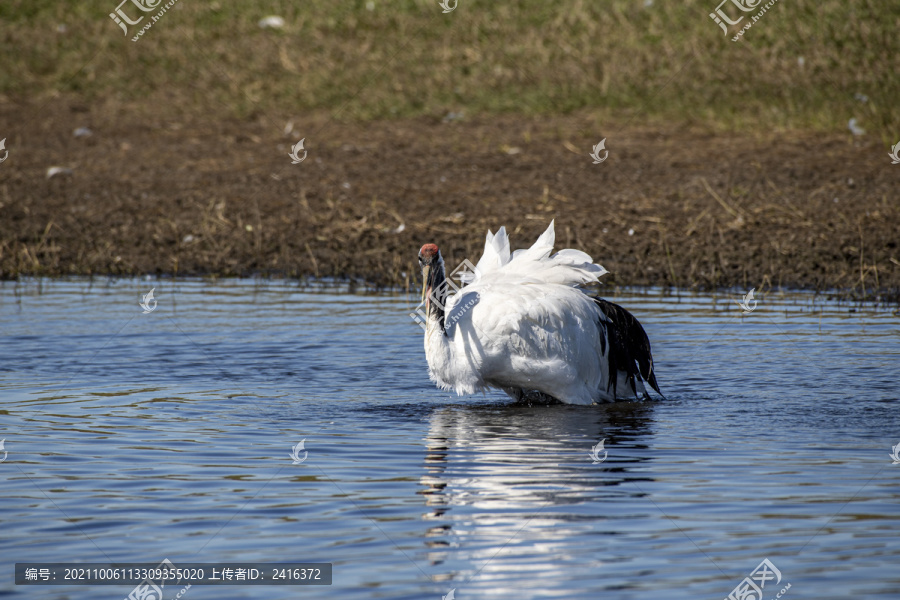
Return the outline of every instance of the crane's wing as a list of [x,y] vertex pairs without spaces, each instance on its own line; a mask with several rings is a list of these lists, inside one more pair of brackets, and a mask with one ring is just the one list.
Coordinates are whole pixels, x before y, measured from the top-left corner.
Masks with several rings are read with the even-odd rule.
[[[610,372],[624,371],[627,375],[627,380],[635,390],[635,377],[639,376],[649,383],[655,391],[665,398],[658,385],[655,375],[649,339],[641,324],[629,311],[614,303],[598,298],[593,299],[608,320],[607,331],[610,347],[608,358]],[[608,383],[611,387],[614,395],[617,378],[611,377]]]
[[473,283],[479,280],[482,274],[496,271],[500,269],[510,261],[510,249],[508,236],[504,227],[502,226],[495,235],[489,230],[486,237],[485,248],[483,255],[475,266],[475,272],[471,274],[467,273],[461,275],[462,283]]
[[460,393],[470,393],[488,386],[540,391],[568,403],[591,404],[591,395],[584,390],[597,390],[606,377],[604,362],[600,360],[605,344],[599,328],[600,312],[590,297],[574,287],[555,284],[529,284],[517,279],[510,281],[492,275],[490,280],[467,286],[448,301],[446,319],[452,371],[447,378]]
[[599,277],[608,272],[602,266],[595,264],[590,256],[582,251],[571,249],[562,250],[551,256],[555,239],[555,221],[552,221],[547,229],[530,248],[516,251],[510,255],[508,236],[503,226],[495,235],[489,231],[486,238],[484,254],[475,266],[475,273],[465,278],[464,283],[492,283],[496,284],[517,282],[524,283],[555,283],[571,286],[580,286],[598,281]]

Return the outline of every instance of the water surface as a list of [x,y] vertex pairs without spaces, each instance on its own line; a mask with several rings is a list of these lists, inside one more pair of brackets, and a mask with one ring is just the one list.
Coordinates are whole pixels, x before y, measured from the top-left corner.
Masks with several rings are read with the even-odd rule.
[[[766,600],[791,583],[783,598],[897,598],[900,590],[900,465],[891,465],[891,445],[900,444],[900,319],[889,312],[858,311],[805,294],[763,294],[755,311],[744,316],[732,297],[636,291],[610,298],[633,310],[650,334],[665,401],[582,407],[516,405],[501,393],[460,398],[434,388],[427,376],[420,329],[408,316],[416,302],[401,295],[353,294],[275,281],[73,280],[0,284],[0,431],[8,456],[1,466],[0,596],[15,598],[124,599],[131,586],[16,587],[12,578],[13,562],[133,562],[310,561],[334,563],[334,584],[327,588],[193,586],[183,598],[439,598],[455,588],[455,598],[529,598],[723,599],[766,557],[778,568],[783,581],[766,583]],[[157,310],[143,315],[137,301],[154,286]],[[302,464],[292,464],[291,448],[303,439],[309,455]],[[588,453],[603,439],[607,459],[595,465]]]

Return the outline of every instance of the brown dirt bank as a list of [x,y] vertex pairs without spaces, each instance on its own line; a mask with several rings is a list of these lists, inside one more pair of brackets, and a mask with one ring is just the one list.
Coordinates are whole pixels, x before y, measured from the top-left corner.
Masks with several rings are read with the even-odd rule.
[[[378,284],[405,284],[416,272],[416,251],[425,241],[438,243],[449,265],[480,256],[485,230],[506,224],[515,247],[526,245],[555,217],[558,246],[584,249],[612,272],[605,280],[621,285],[671,285],[702,288],[728,286],[839,289],[852,296],[879,291],[895,297],[900,287],[900,165],[892,165],[884,145],[871,137],[770,132],[740,137],[675,127],[644,128],[620,123],[597,125],[590,115],[532,118],[510,116],[443,121],[423,119],[354,124],[330,122],[323,116],[293,118],[295,135],[283,134],[288,117],[259,116],[248,122],[179,121],[177,109],[148,116],[59,100],[43,108],[7,105],[1,112],[9,157],[0,167],[0,276],[151,273],[360,277]],[[309,156],[300,165],[292,165],[287,153],[302,136]],[[605,136],[609,158],[594,165],[587,153]],[[71,167],[71,174],[45,178],[50,166]],[[74,128],[90,126],[93,136],[75,138]]]

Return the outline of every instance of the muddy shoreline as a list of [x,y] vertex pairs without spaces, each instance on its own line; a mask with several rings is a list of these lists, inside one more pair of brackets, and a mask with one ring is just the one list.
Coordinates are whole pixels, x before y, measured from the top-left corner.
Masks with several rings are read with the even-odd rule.
[[[0,167],[0,278],[40,275],[193,275],[357,278],[382,287],[416,285],[416,252],[424,242],[438,243],[450,265],[480,257],[486,230],[506,225],[514,247],[528,245],[555,218],[558,246],[583,249],[612,272],[603,279],[613,285],[674,286],[689,289],[782,287],[834,292],[848,298],[897,298],[900,287],[900,201],[900,166],[892,165],[881,143],[849,136],[788,132],[751,136],[718,134],[686,127],[639,127],[613,123],[600,126],[587,114],[544,118],[508,116],[454,120],[421,119],[339,124],[322,115],[299,119],[288,115],[228,123],[170,119],[150,123],[127,110],[108,119],[102,108],[61,102],[46,106],[39,118],[27,120],[28,107],[4,107],[4,121],[15,124],[5,144],[11,155]],[[595,165],[588,154],[600,138],[606,138],[607,160]],[[290,146],[303,137],[307,155],[301,164],[291,165]],[[47,169],[55,165],[72,171],[47,178]],[[88,127],[93,135],[74,137],[77,127]]]

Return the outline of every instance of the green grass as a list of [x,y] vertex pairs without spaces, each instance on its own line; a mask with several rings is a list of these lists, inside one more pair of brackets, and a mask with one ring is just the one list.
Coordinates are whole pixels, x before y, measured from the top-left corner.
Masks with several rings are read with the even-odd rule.
[[[161,107],[187,114],[246,119],[262,112],[291,116],[321,110],[340,120],[399,118],[464,110],[467,115],[511,112],[550,115],[588,109],[601,118],[640,125],[671,120],[718,130],[846,130],[847,119],[855,116],[870,133],[892,143],[900,137],[900,3],[892,0],[780,0],[735,44],[708,17],[718,0],[656,1],[646,8],[643,0],[460,0],[456,11],[443,15],[436,0],[374,1],[374,10],[367,10],[367,1],[303,0],[180,0],[135,44],[108,18],[118,0],[97,0],[90,5],[44,0],[5,0],[0,6],[4,68],[0,73],[0,97],[39,104],[60,94],[157,113]],[[256,21],[272,13],[288,21],[284,30],[261,30]],[[853,98],[865,93],[868,103]]]

